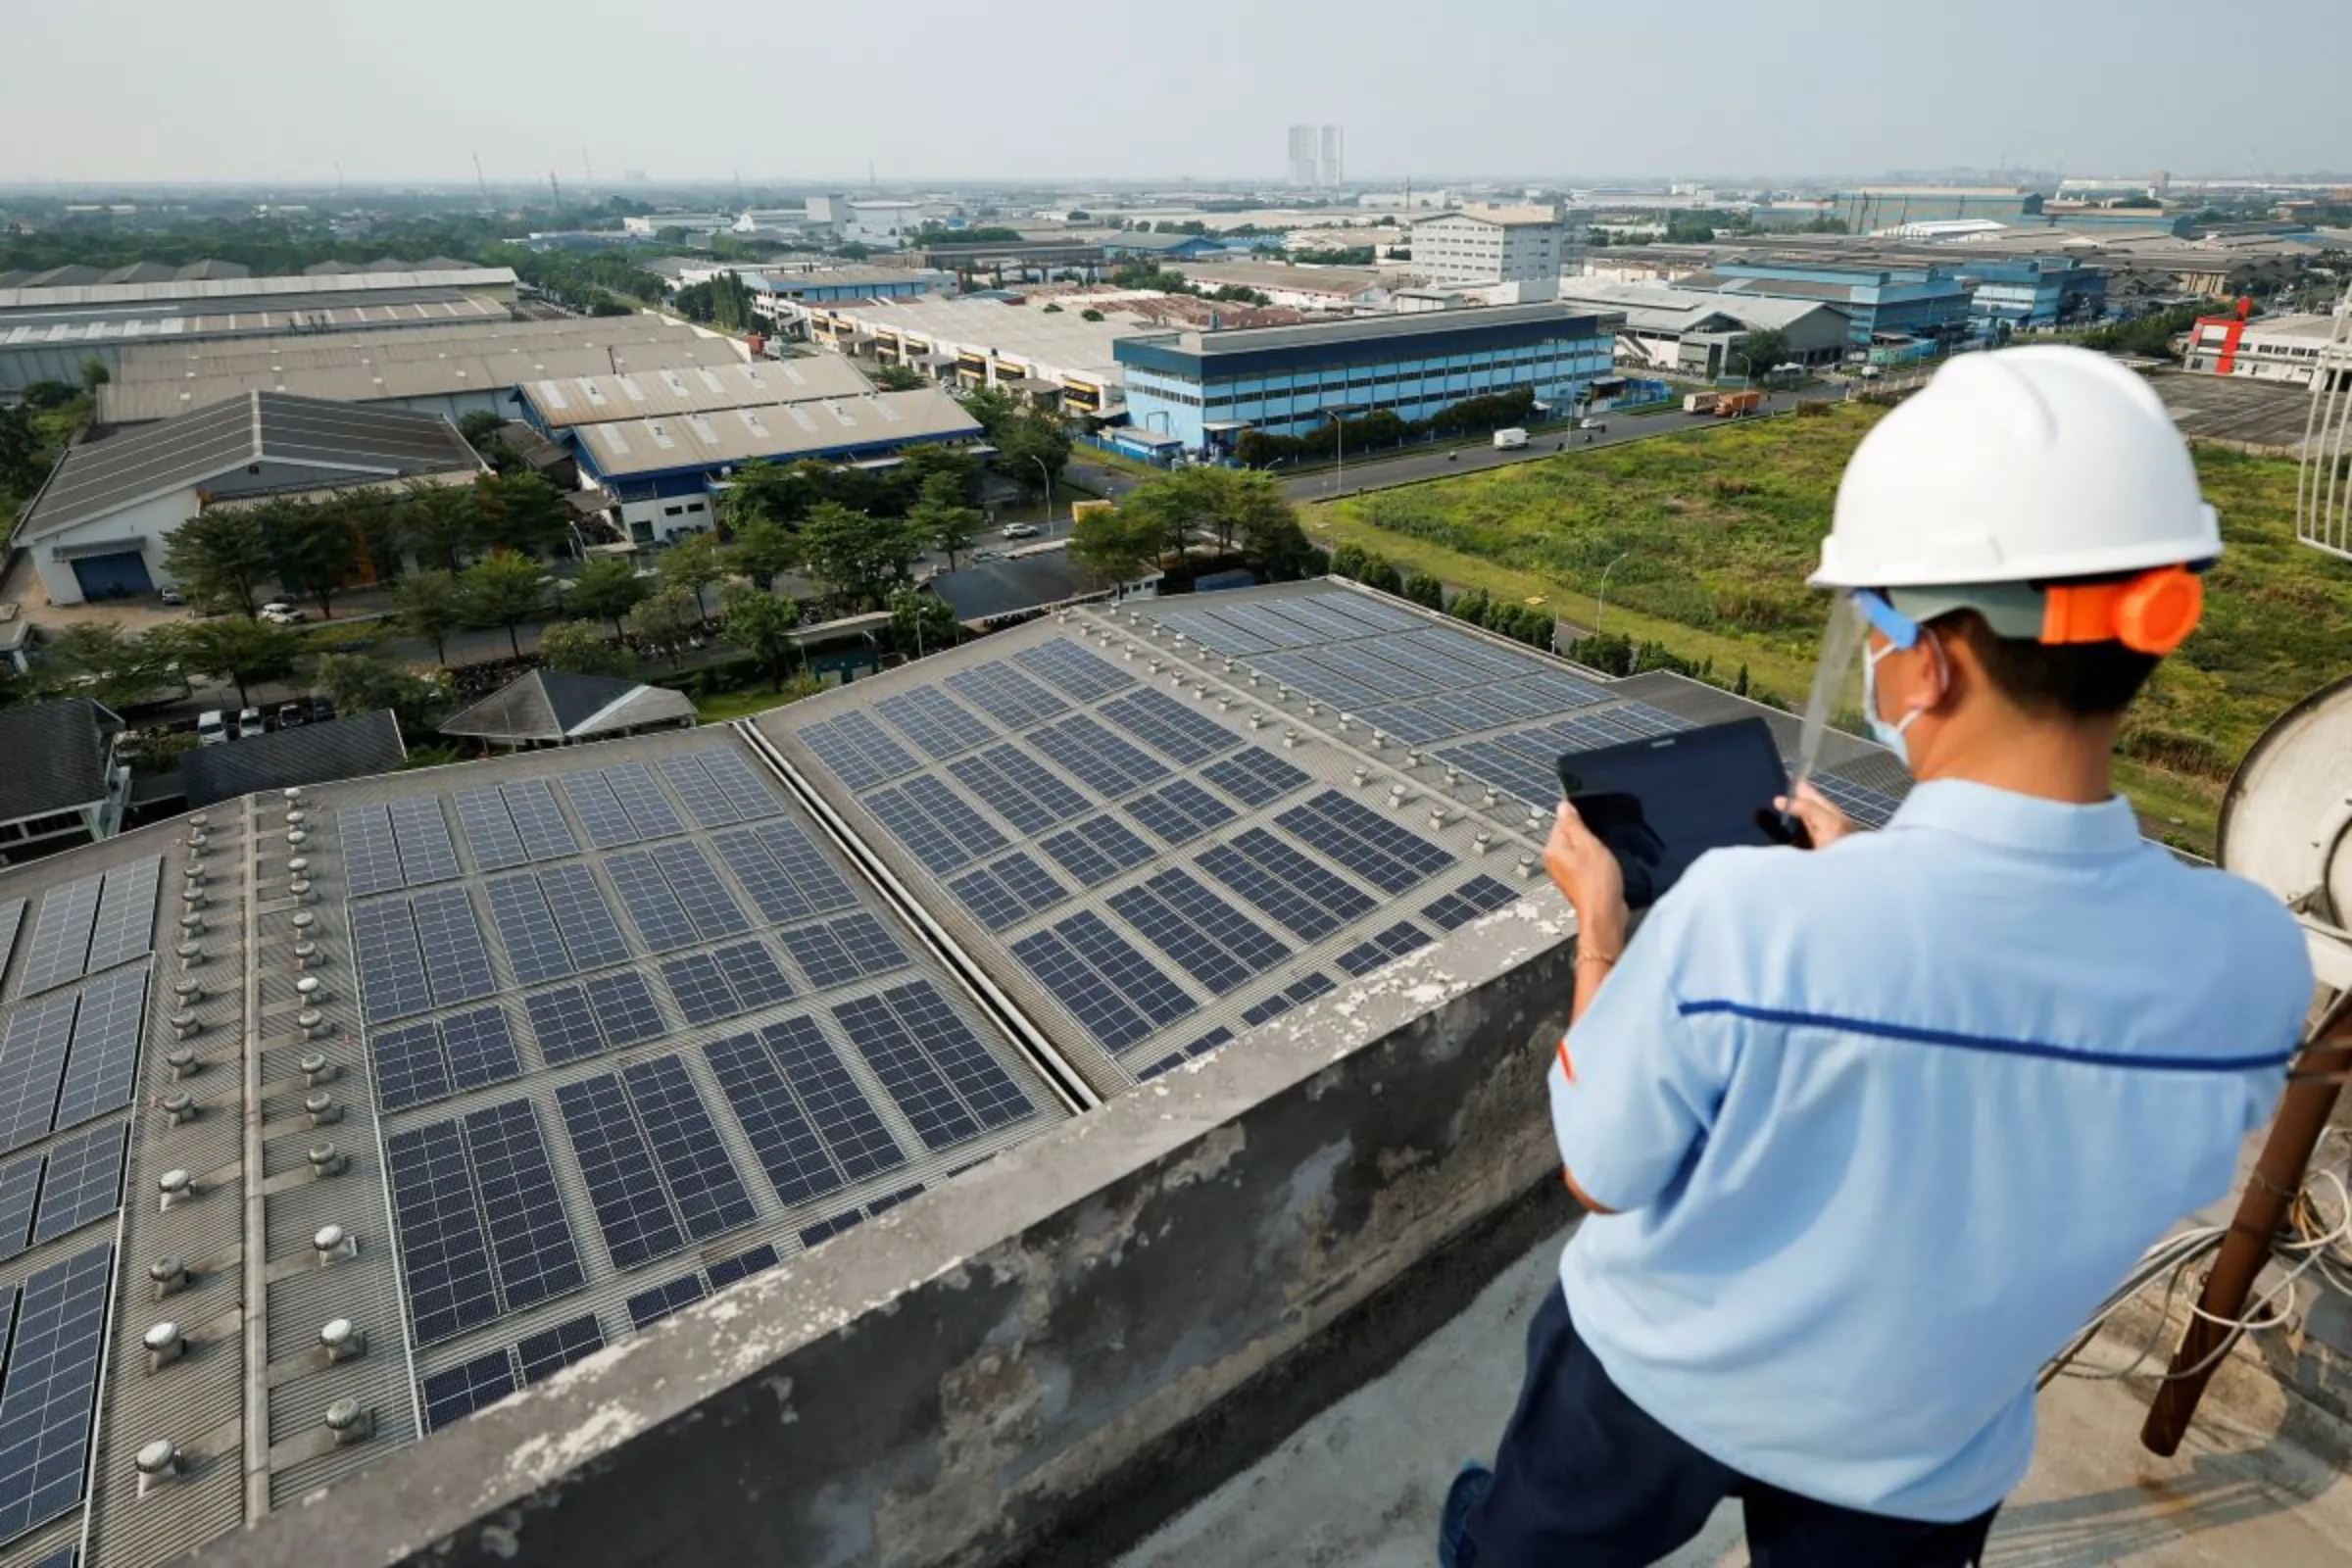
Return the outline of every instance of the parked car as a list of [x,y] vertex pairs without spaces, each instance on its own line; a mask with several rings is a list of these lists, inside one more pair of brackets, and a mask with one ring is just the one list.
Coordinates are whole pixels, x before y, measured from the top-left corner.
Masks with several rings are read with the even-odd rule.
[[241,710],[237,716],[235,735],[237,739],[253,738],[266,734],[267,728],[261,708],[249,706]]
[[186,602],[183,595],[175,588],[166,587],[159,590],[158,597],[162,604],[174,607],[183,606]]
[[257,618],[271,624],[283,626],[300,622],[303,617],[299,611],[286,604],[273,602],[261,607]]
[[315,723],[330,721],[336,717],[336,710],[332,701],[326,697],[314,695],[307,700],[310,721]]
[[1008,540],[1032,538],[1038,536],[1042,530],[1036,525],[1028,523],[1015,523],[1005,526],[1002,531],[1002,537]]
[[213,710],[201,712],[198,717],[196,731],[199,744],[205,746],[225,744],[229,738],[222,710]]
[[279,731],[309,723],[308,703],[297,700],[282,704],[277,710],[275,722]]

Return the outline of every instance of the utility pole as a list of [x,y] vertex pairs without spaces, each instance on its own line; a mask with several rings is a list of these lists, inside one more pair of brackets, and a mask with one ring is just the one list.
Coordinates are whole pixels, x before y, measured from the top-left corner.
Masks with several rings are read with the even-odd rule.
[[555,211],[560,215],[563,207],[560,185],[556,172],[551,169],[549,172],[549,182],[551,190],[551,197]]
[[492,205],[481,164],[477,152],[471,156],[477,176],[477,184],[483,211],[488,212]]
[[585,199],[592,204],[595,200],[594,191],[593,172],[588,150],[583,146],[582,155]]

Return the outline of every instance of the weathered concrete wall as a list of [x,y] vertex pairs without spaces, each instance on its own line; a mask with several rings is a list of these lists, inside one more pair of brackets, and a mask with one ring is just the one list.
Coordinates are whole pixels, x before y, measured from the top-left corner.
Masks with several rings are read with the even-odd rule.
[[[1243,1046],[1163,1078],[410,1450],[206,1556],[243,1564],[730,1562],[923,1565],[1084,1558],[1100,1550],[1124,1498],[1152,1497],[1128,1522],[1144,1530],[1225,1474],[1201,1432],[1235,1431],[1234,1414],[1339,1351],[1411,1330],[1382,1308],[1412,1313],[1410,1281],[1452,1276],[1467,1293],[1533,1239],[1529,1229],[1487,1254],[1446,1250],[1532,1211],[1554,1227],[1571,1212],[1556,1184],[1542,1077],[1571,989],[1570,950],[1547,898],[1251,1035]],[[1223,1444],[1244,1464],[1273,1434]]]

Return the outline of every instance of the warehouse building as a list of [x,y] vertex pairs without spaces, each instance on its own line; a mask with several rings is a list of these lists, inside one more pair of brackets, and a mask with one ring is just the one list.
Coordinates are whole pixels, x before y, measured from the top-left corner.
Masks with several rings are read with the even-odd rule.
[[50,602],[61,606],[144,593],[172,584],[164,557],[170,536],[181,523],[212,507],[275,494],[310,494],[420,479],[466,483],[486,468],[482,459],[445,418],[258,391],[196,413],[70,449],[19,519],[13,543],[29,554]]
[[1966,260],[1959,264],[1960,280],[1971,289],[1970,306],[1971,320],[1984,331],[2051,329],[2061,325],[2094,321],[2105,312],[2107,274],[2074,257],[2042,257]]
[[1557,285],[1569,257],[1566,225],[1555,209],[1537,207],[1467,209],[1421,220],[1411,226],[1412,268],[1437,284],[1492,284]]
[[1679,278],[1675,286],[1687,290],[1821,303],[1838,307],[1849,319],[1849,344],[1859,352],[1899,339],[1948,345],[1968,335],[1971,291],[1954,267],[1935,264],[1897,267],[1797,258],[1741,258],[1722,260],[1707,270]]
[[1615,316],[1545,303],[1406,314],[1228,332],[1188,331],[1128,339],[1117,345],[1131,423],[1197,455],[1226,453],[1245,429],[1299,437],[1336,413],[1353,417],[1382,409],[1407,418],[1425,417],[1468,398],[1528,388],[1543,405],[1564,411],[1611,371]]
[[1384,309],[1400,279],[1392,274],[1367,269],[1315,266],[1295,266],[1246,260],[1182,262],[1172,268],[1194,285],[1210,291],[1227,286],[1250,289],[1266,296],[1269,305],[1320,312],[1356,313]]
[[673,418],[689,415],[708,415],[738,408],[769,407],[814,399],[863,396],[874,390],[864,376],[841,355],[817,355],[789,360],[603,375],[585,375],[521,382],[518,389],[522,417],[535,429],[555,437],[578,426],[631,418]]
[[676,368],[739,367],[746,352],[739,342],[651,315],[603,318],[504,322],[388,334],[364,332],[231,339],[193,345],[147,344],[124,348],[116,375],[98,390],[97,416],[102,425],[121,426],[169,418],[259,390],[443,416],[454,422],[476,411],[511,418],[517,410],[516,388],[525,380]]
[[[847,354],[871,355],[882,364],[906,365],[960,388],[996,386],[1054,403],[1066,413],[1097,418],[1114,417],[1123,406],[1123,375],[1114,352],[1117,343],[1159,328],[1123,314],[1114,302],[1098,309],[1086,295],[1064,299],[1017,300],[988,297],[864,303],[852,306],[805,308],[805,318],[812,340]],[[1088,320],[1090,309],[1102,318]]]
[[794,306],[881,299],[914,299],[947,293],[955,286],[954,274],[932,269],[900,269],[869,267],[848,267],[819,270],[741,271],[737,274],[751,294],[754,313],[784,326],[797,322]]
[[1613,282],[1593,277],[1565,280],[1559,299],[1570,308],[1621,316],[1614,340],[1617,368],[1630,372],[1661,370],[1710,379],[1747,372],[1739,353],[1751,335],[1765,330],[1781,333],[1791,362],[1807,366],[1837,364],[1848,349],[1850,321],[1843,312],[1830,304],[1687,291],[1666,284]]
[[2200,318],[2192,330],[2183,368],[2193,372],[2310,387],[2323,382],[2325,391],[2352,389],[2352,334],[2338,318],[2311,313],[2250,318],[2230,314]]

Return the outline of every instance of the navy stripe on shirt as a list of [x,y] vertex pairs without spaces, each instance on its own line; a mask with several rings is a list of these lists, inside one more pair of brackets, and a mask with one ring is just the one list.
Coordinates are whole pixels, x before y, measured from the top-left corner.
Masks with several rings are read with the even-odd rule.
[[2090,1065],[2176,1072],[2240,1072],[2282,1067],[2294,1059],[2296,1051],[2238,1056],[2192,1055],[2157,1056],[2068,1048],[2039,1042],[2007,1039],[1819,1013],[1763,1007],[1726,1000],[1703,1000],[1678,1004],[1681,1016],[1723,1014],[1757,1022],[1795,1027],[1822,1027],[1886,1039]]

